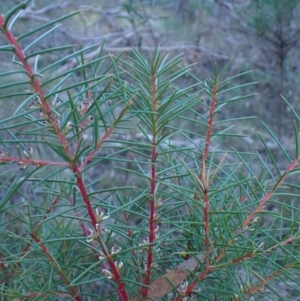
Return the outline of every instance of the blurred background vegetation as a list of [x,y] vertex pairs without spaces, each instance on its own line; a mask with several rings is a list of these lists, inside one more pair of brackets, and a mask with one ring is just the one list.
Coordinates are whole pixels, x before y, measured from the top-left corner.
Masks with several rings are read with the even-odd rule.
[[[255,137],[258,130],[262,132],[276,159],[277,145],[262,125],[263,120],[279,138],[282,145],[289,151],[293,144],[292,115],[281,95],[288,99],[296,111],[300,108],[299,98],[300,92],[299,75],[300,62],[299,58],[300,18],[300,4],[298,0],[149,0],[71,0],[67,1],[53,0],[32,0],[26,7],[13,28],[14,35],[19,36],[29,30],[77,10],[81,13],[61,22],[58,28],[26,52],[33,53],[38,50],[72,44],[73,48],[63,49],[39,57],[38,69],[40,69],[82,47],[95,46],[85,53],[85,60],[95,57],[104,43],[104,52],[108,54],[118,54],[123,52],[123,58],[130,54],[132,45],[146,56],[154,54],[158,48],[171,57],[183,54],[182,66],[190,66],[190,72],[202,80],[213,75],[215,62],[221,70],[232,58],[226,77],[230,77],[250,70],[254,71],[235,79],[232,84],[241,86],[230,95],[230,90],[226,94],[226,98],[254,94],[241,102],[232,102],[215,116],[216,120],[222,120],[244,116],[255,117],[235,122],[234,133],[244,135],[242,143],[227,136],[221,139],[215,139],[215,143],[222,145],[224,150],[233,146],[241,151],[264,152],[264,147]],[[0,102],[0,118],[9,117],[20,102],[16,97]],[[55,70],[48,71],[42,76],[46,79],[76,66],[77,61],[74,57],[67,60],[63,60],[61,66]],[[0,73],[10,69],[12,57],[10,53],[1,52]],[[191,85],[198,80],[188,75],[176,83],[179,89]],[[24,89],[23,85],[0,89],[0,95],[10,94]],[[1,14],[20,2],[19,0],[1,2]],[[21,46],[25,47],[42,34],[38,33],[21,39]],[[206,114],[204,98],[203,103],[195,109]],[[2,78],[1,86],[11,79],[7,76]],[[186,128],[196,126],[192,123],[181,125]],[[7,43],[0,35],[0,46]],[[33,66],[36,57],[30,59]],[[218,101],[222,101],[225,96],[221,95]],[[226,123],[224,129],[231,124]]]
[[[284,95],[292,104],[295,109],[299,108],[299,54],[300,22],[299,18],[300,4],[298,0],[162,0],[88,0],[84,1],[76,0],[63,1],[57,0],[33,0],[27,6],[14,27],[14,32],[17,36],[32,28],[76,10],[81,10],[80,14],[63,22],[58,30],[54,31],[51,37],[43,40],[30,50],[44,49],[68,44],[78,48],[80,44],[86,46],[105,43],[104,50],[108,53],[130,52],[131,45],[148,54],[153,54],[158,47],[164,52],[172,56],[182,53],[184,57],[183,65],[193,64],[189,70],[200,79],[212,76],[214,61],[221,68],[232,58],[228,76],[251,70],[254,71],[243,78],[244,83],[256,81],[257,85],[242,88],[241,94],[256,94],[241,104],[234,104],[223,111],[221,118],[241,116],[256,116],[268,124],[279,136],[281,140],[288,139],[291,122],[291,115],[280,95]],[[39,65],[46,65],[73,50],[62,50],[40,59]],[[255,119],[242,130],[250,136],[259,128],[260,123]],[[21,1],[16,0],[1,2],[1,13],[5,12]],[[0,61],[0,71],[8,69],[11,57]],[[62,66],[58,72],[64,71],[76,64],[75,60],[71,60]],[[92,58],[98,51],[93,48],[85,59]],[[191,83],[193,77],[188,77],[181,84],[185,86]],[[23,39],[23,45],[28,45],[34,37]],[[0,43],[5,43],[1,36]]]

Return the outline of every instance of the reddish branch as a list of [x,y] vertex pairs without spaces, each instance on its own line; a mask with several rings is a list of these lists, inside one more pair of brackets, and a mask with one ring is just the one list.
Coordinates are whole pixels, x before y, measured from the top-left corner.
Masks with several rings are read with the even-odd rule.
[[[50,107],[47,102],[46,97],[41,85],[28,62],[24,53],[17,41],[17,40],[6,26],[4,16],[0,14],[0,30],[14,49],[15,54],[20,61],[29,78],[32,87],[39,97],[44,113],[47,117],[47,120],[51,125],[64,150],[64,151],[68,158],[69,164],[64,164],[63,166],[69,165],[75,174],[77,179],[77,185],[81,193],[84,202],[86,206],[92,223],[96,230],[97,221],[92,206],[89,200],[87,191],[82,178],[81,170],[76,164],[72,153],[69,147],[67,139],[65,135],[61,130],[55,116],[54,117]],[[118,291],[121,301],[127,301],[128,297],[124,285],[121,281],[119,272],[115,264],[107,253],[106,256],[118,287]],[[70,285],[70,282],[63,273],[43,243],[32,233],[32,237],[40,246],[42,251],[46,254],[49,261],[55,268],[62,278]],[[80,301],[79,292],[76,288],[70,287],[71,292],[74,299]],[[99,149],[104,141],[114,129],[112,128],[99,142],[96,149]],[[19,162],[26,164],[27,160],[21,158],[14,158]],[[32,159],[31,157],[28,161],[29,165],[40,162]],[[1,161],[8,160],[7,157],[1,157]],[[49,162],[39,161],[45,165],[49,165]],[[103,250],[103,252],[106,249],[101,245]],[[89,160],[93,155],[88,156]],[[12,158],[10,158],[9,162],[12,162]],[[89,161],[87,160],[85,164]]]
[[[274,194],[277,189],[282,185],[284,181],[292,170],[294,170],[299,163],[300,159],[300,154],[297,159],[290,164],[286,169],[286,170],[283,174],[280,179],[272,189],[272,190],[267,193],[260,201],[259,206],[258,206],[249,213],[247,217],[242,224],[242,226],[233,233],[234,238],[235,237],[239,234],[245,230],[252,221],[255,215],[256,214],[264,210],[265,205],[270,199]],[[214,260],[215,262],[219,262],[224,256],[226,252],[226,249],[218,255]],[[234,241],[233,240],[229,240],[227,244],[228,244],[228,246],[232,245]]]
[[124,283],[121,281],[121,277],[118,269],[115,263],[110,255],[106,250],[106,249],[103,244],[101,239],[98,239],[99,242],[104,255],[106,258],[108,264],[109,264],[111,271],[114,277],[114,279],[118,286],[118,288],[116,291],[121,301],[127,301],[129,300],[125,287]]
[[60,142],[64,149],[65,153],[70,159],[73,157],[68,145],[67,140],[65,136],[61,131],[59,126],[57,122],[55,122],[56,119],[51,110],[51,109],[46,100],[46,97],[41,85],[28,62],[24,53],[13,34],[6,28],[5,23],[4,15],[0,15],[0,29],[10,44],[14,49],[14,51],[24,68],[30,81],[30,83],[33,89],[38,95],[40,99],[44,112],[47,117],[48,121],[53,128]]
[[[203,157],[203,161],[202,162],[206,163],[207,159],[208,159],[210,142],[211,142],[211,138],[213,130],[213,116],[214,116],[217,99],[217,95],[218,85],[219,84],[215,83],[212,90],[212,101],[211,101],[209,117],[208,124],[208,129],[206,133],[205,146]],[[204,167],[202,163],[202,170],[203,168]]]
[[49,262],[54,268],[63,280],[67,285],[74,300],[75,299],[77,301],[81,301],[81,299],[79,295],[79,290],[77,287],[71,286],[71,283],[66,275],[64,274],[62,270],[56,262],[47,248],[39,238],[33,233],[31,233],[31,236],[34,241],[39,245],[41,250],[46,256]]
[[[75,210],[75,214],[78,218],[78,220],[82,229],[83,232],[85,236],[88,236],[89,234],[89,232],[87,228],[83,222],[81,221],[79,213]],[[74,201],[73,198],[69,195],[68,194],[68,198],[71,206],[74,207],[75,203],[74,205]],[[96,256],[96,253],[93,254]]]
[[39,297],[45,300],[45,297],[48,296],[56,295],[57,297],[64,298],[72,298],[72,295],[66,293],[52,292],[49,293],[45,292],[31,292],[26,294],[22,293],[23,294],[19,293],[18,296],[18,298],[13,300],[33,300],[39,298]]
[[101,147],[106,140],[107,140],[114,130],[118,121],[119,120],[124,117],[131,104],[133,103],[131,99],[116,120],[108,129],[101,139],[98,142],[94,150],[93,149],[85,159],[81,166],[80,165],[79,171],[82,172],[82,171],[86,165],[90,162],[96,153]]
[[[26,57],[13,34],[4,26],[5,22],[3,15],[0,15],[0,29],[9,42],[14,48],[16,55],[19,59],[23,66],[30,80],[30,82],[34,90],[39,96],[42,105],[46,115],[48,116],[48,122],[52,125],[59,140],[64,149],[65,153],[68,157],[71,163],[74,159],[73,155],[70,150],[65,135],[61,131],[58,123],[53,120],[52,115],[51,109],[48,104],[43,90],[40,83],[36,77],[31,67],[27,62]],[[91,219],[94,226],[97,222],[86,192],[85,186],[82,180],[81,174],[76,164],[74,163],[70,166],[77,177],[77,184],[81,192],[84,201],[86,205]],[[30,161],[33,163],[33,160]]]
[[[153,260],[153,253],[152,249],[153,247],[153,243],[155,239],[155,229],[157,225],[155,221],[155,196],[156,174],[156,169],[157,147],[157,115],[153,114],[152,142],[151,161],[151,177],[150,190],[151,198],[150,205],[149,228],[149,243],[147,260],[146,265],[146,275],[144,281],[145,285],[149,286],[150,282],[151,267]],[[158,108],[157,91],[156,80],[157,80],[155,72],[153,71],[151,78],[152,105],[152,109],[155,114]],[[141,290],[141,295],[145,298],[148,294],[148,288],[144,286]]]
[[[198,281],[193,282],[187,289],[185,293],[185,295],[189,296],[192,291],[198,283],[202,281],[206,276],[215,270],[216,269],[210,268],[206,268],[198,277]],[[181,301],[183,297],[184,296],[181,296],[177,298],[176,297],[175,301]]]
[[37,160],[33,158],[22,158],[18,157],[4,156],[3,153],[0,157],[0,162],[7,163],[11,163],[16,162],[22,165],[26,165],[45,166],[51,165],[54,166],[69,166],[69,163],[63,162],[56,162],[41,160]]
[[128,299],[127,292],[126,292],[124,283],[121,280],[120,274],[119,271],[116,266],[114,262],[110,256],[107,257],[108,263],[114,276],[115,282],[117,283],[118,287],[118,288],[117,292],[119,296],[121,301],[127,301]]
[[[212,133],[213,131],[213,118],[215,111],[217,100],[217,96],[218,86],[217,79],[216,79],[211,92],[212,97],[211,101],[210,108],[208,123],[208,128],[206,133],[205,144],[201,166],[201,171],[198,177],[202,189],[203,195],[203,200],[204,204],[203,208],[204,224],[204,241],[206,257],[205,260],[206,266],[206,270],[200,275],[199,279],[188,286],[186,295],[190,293],[197,284],[200,279],[202,274],[206,275],[207,273],[211,272],[210,263],[210,259],[209,255],[210,253],[209,230],[209,196],[210,176],[207,172],[206,167],[206,163],[208,159]],[[198,194],[195,194],[195,198],[197,201],[199,197]]]
[[[106,249],[101,240],[99,238],[99,241],[102,251],[106,258],[111,269],[112,274],[114,275],[114,279],[118,286],[118,288],[117,292],[119,296],[122,301],[127,301],[128,299],[124,284],[121,280],[119,271],[116,266],[114,262],[110,256],[106,251]],[[96,224],[98,223],[94,212],[88,197],[87,191],[82,179],[81,173],[77,165],[73,163],[72,168],[74,172],[77,176],[77,185],[80,191],[87,209],[93,225],[95,229],[97,229]]]
[[244,295],[245,298],[248,298],[255,293],[259,291],[260,292],[264,292],[264,289],[265,285],[272,281],[275,277],[279,276],[284,272],[285,272],[295,267],[294,265],[288,265],[284,267],[283,267],[281,271],[275,271],[273,274],[266,277],[260,281],[254,286],[250,287]]
[[300,154],[297,159],[290,164],[285,171],[278,182],[276,184],[271,191],[267,193],[265,197],[261,200],[259,206],[254,209],[248,216],[246,220],[243,222],[242,227],[243,228],[244,228],[249,225],[253,218],[255,214],[261,211],[262,211],[263,208],[268,200],[272,197],[274,193],[283,183],[286,178],[292,170],[294,170],[299,163],[300,159]]
[[199,180],[202,184],[203,190],[203,197],[204,205],[203,209],[204,221],[204,239],[206,254],[207,254],[206,261],[206,268],[209,268],[210,263],[209,262],[210,245],[209,240],[209,197],[208,192],[209,188],[210,176],[206,171],[206,161],[208,160],[210,143],[213,130],[213,118],[215,111],[217,99],[217,94],[218,86],[217,79],[212,89],[212,98],[210,108],[208,123],[208,128],[206,133],[204,153],[203,152],[202,166],[201,171],[199,176]]
[[207,188],[204,192],[203,201],[204,199],[204,206],[203,210],[204,218],[204,236],[205,244],[206,260],[206,268],[209,268],[210,264],[209,260],[210,260],[208,255],[210,254],[210,250],[209,235],[209,200],[208,191]]

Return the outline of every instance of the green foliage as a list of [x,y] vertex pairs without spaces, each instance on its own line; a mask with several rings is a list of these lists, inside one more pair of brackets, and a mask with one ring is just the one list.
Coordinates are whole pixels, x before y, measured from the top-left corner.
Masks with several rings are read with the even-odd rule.
[[[104,53],[102,47],[93,59],[85,60],[85,54],[91,47],[83,47],[56,61],[40,67],[39,60],[57,50],[56,48],[31,52],[32,48],[55,29],[56,19],[29,32],[25,36],[41,33],[32,43],[21,48],[18,43],[22,37],[13,37],[14,25],[18,20],[20,5],[0,18],[0,29],[7,43],[0,51],[10,51],[13,57],[10,71],[1,73],[4,84],[7,94],[1,96],[1,109],[9,97],[17,98],[19,104],[13,114],[7,113],[0,122],[0,141],[2,145],[0,156],[0,258],[1,294],[4,300],[143,300],[238,300],[290,300],[299,294],[299,186],[296,181],[299,172],[298,127],[300,119],[296,111],[286,101],[294,115],[294,156],[290,155],[269,128],[264,126],[272,139],[272,145],[258,134],[267,156],[230,148],[225,150],[214,142],[222,143],[221,136],[236,140],[242,138],[233,129],[232,122],[242,122],[242,118],[215,121],[216,114],[233,102],[243,101],[246,97],[230,95],[248,85],[233,84],[246,73],[225,79],[227,65],[221,72],[215,65],[213,78],[202,81],[189,72],[189,67],[181,67],[181,56],[169,58],[158,51],[148,61],[135,48],[129,57]],[[77,65],[66,71],[59,72],[59,66],[71,59],[76,59]],[[184,77],[192,77],[195,84],[183,88],[180,84]],[[277,161],[272,148],[273,143],[280,150],[281,162]],[[42,77],[51,70],[52,77]]]

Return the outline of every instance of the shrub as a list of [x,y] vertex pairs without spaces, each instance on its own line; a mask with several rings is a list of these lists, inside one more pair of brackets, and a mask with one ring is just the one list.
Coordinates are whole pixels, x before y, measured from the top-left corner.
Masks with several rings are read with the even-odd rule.
[[[4,83],[1,99],[2,116],[1,127],[1,214],[1,294],[5,300],[185,300],[287,300],[299,295],[299,209],[297,204],[299,187],[295,181],[298,171],[298,116],[294,109],[295,148],[294,159],[266,126],[266,130],[281,153],[280,165],[285,164],[285,169],[280,168],[268,143],[259,135],[268,157],[264,158],[258,153],[239,151],[233,148],[223,151],[222,147],[213,143],[217,137],[229,136],[241,143],[240,135],[232,130],[232,124],[241,118],[214,122],[215,115],[228,103],[244,100],[242,95],[227,100],[226,93],[240,87],[230,86],[236,77],[224,79],[226,69],[219,72],[216,66],[214,78],[201,81],[180,65],[180,56],[169,58],[158,52],[148,60],[134,48],[130,59],[119,55],[105,55],[100,46],[98,55],[87,61],[84,56],[90,48],[81,47],[67,56],[39,69],[39,62],[43,56],[60,49],[31,50],[52,32],[55,20],[18,37],[13,35],[13,27],[24,2],[0,17],[0,29],[7,42],[0,50],[13,54],[11,70],[0,73]],[[51,28],[24,49],[20,45],[22,39],[44,30],[47,26]],[[69,60],[77,60],[77,65],[69,71],[57,72],[58,67]],[[182,76],[192,78],[194,82],[191,86],[181,87],[180,83]],[[18,103],[13,114],[5,105],[14,101]]]

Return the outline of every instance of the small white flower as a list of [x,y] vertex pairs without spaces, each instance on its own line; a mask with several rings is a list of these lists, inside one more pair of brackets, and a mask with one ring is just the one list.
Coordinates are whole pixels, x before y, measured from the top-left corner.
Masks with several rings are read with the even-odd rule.
[[109,279],[112,279],[113,278],[113,274],[109,271],[105,269],[102,269],[102,273]]
[[89,102],[83,102],[83,105],[88,109],[91,105],[91,103]]
[[161,198],[159,198],[156,202],[155,207],[157,208],[163,205],[163,202]]
[[258,290],[259,292],[264,293],[265,293],[265,287],[263,286],[261,287],[259,287]]
[[88,110],[91,105],[91,103],[89,102],[84,102],[80,104],[77,107],[78,112],[82,115],[84,115]]
[[46,118],[47,116],[44,112],[44,110],[42,109],[40,109],[39,114],[40,116]]
[[144,245],[141,243],[137,244],[139,245],[135,245],[136,251],[137,252],[142,252],[143,250],[141,247]]
[[160,218],[161,214],[159,213],[154,213],[153,218],[156,220]]
[[250,222],[250,224],[254,224],[260,221],[261,219],[261,217],[259,216],[257,216],[253,218]]
[[27,106],[31,109],[41,108],[39,107],[41,107],[41,103],[39,102],[33,101]]
[[64,130],[66,134],[67,133],[74,127],[74,126],[72,122],[70,121],[68,121],[66,125]]
[[77,106],[77,110],[81,113],[83,110],[83,105],[81,104]]
[[62,105],[62,101],[59,99],[55,99],[52,101],[52,105],[53,109],[57,108],[61,103]]
[[147,236],[144,240],[143,238],[142,245],[146,245],[149,244],[149,239]]
[[2,149],[4,150],[0,151],[0,156],[9,156],[9,155],[6,149]]
[[98,237],[98,233],[96,233],[91,229],[89,229],[90,234],[87,236],[86,240],[88,243],[92,241],[97,239]]
[[25,170],[27,166],[27,165],[21,162],[18,162],[19,168],[19,170]]
[[101,234],[107,231],[107,229],[103,226],[99,226],[101,225],[97,223],[95,226],[95,228],[98,234]]
[[188,285],[188,281],[184,280],[179,286],[178,288],[178,292],[180,296],[184,296],[186,294],[186,290],[187,290],[189,283]]
[[120,247],[116,245],[114,245],[113,247],[112,245],[111,251],[111,255],[117,254],[117,253],[121,251],[121,247]]
[[152,262],[151,264],[151,268],[157,268],[158,266],[159,265],[155,262]]
[[23,153],[29,158],[33,158],[33,148],[29,147],[27,150],[23,150]]
[[122,268],[123,264],[123,263],[120,259],[119,261],[115,261],[115,265],[118,270],[120,270]]
[[106,211],[105,210],[101,210],[98,208],[96,208],[96,218],[98,223],[99,223],[104,220],[108,219],[111,216],[109,215],[105,215]]

